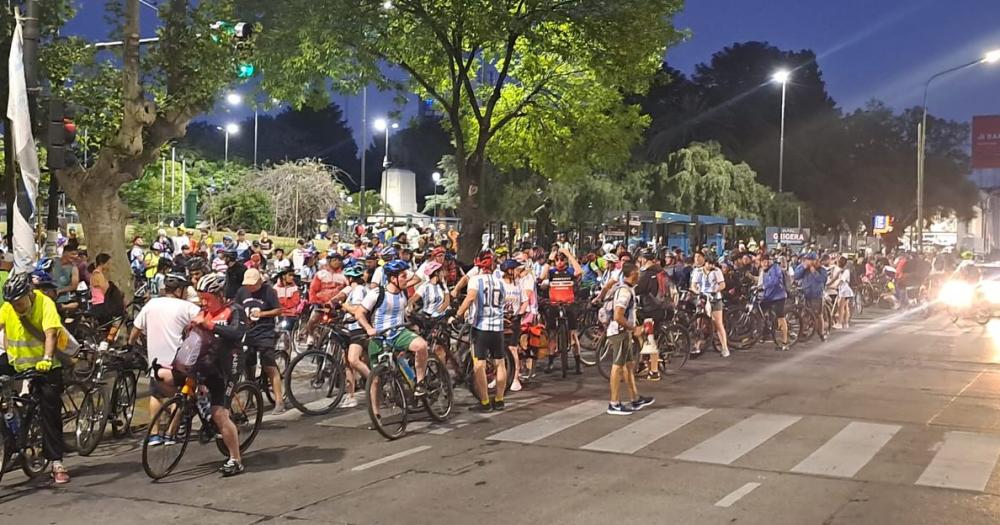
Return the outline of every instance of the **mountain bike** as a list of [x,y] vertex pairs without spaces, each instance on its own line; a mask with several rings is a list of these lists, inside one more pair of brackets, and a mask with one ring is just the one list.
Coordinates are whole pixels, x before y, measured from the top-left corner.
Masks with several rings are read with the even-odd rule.
[[387,439],[394,440],[405,434],[410,412],[418,410],[421,403],[431,419],[437,422],[445,422],[453,409],[453,393],[450,379],[443,363],[431,351],[428,356],[424,383],[426,390],[426,395],[419,399],[414,396],[416,380],[412,354],[408,350],[398,351],[387,345],[386,335],[406,326],[400,325],[379,332],[371,339],[383,349],[375,361],[368,387],[368,408],[373,427]]
[[[0,376],[0,411],[3,415],[3,420],[0,424],[0,478],[18,465],[28,478],[35,478],[44,473],[50,463],[43,455],[43,441],[41,417],[38,413],[39,409],[38,391],[34,381],[38,379],[44,380],[44,375],[34,370],[11,376]],[[29,381],[29,394],[21,395],[20,381]]]
[[[150,478],[157,480],[169,475],[176,467],[182,458],[193,432],[197,432],[196,439],[203,445],[215,439],[218,450],[228,458],[229,452],[212,418],[206,392],[196,377],[188,376],[179,392],[163,403],[153,416],[143,441],[142,452],[142,467]],[[230,417],[238,429],[240,440],[240,452],[246,451],[253,442],[261,426],[263,414],[263,395],[255,383],[246,381],[228,386],[227,407],[230,412]],[[151,445],[149,439],[158,435],[163,441],[161,445]],[[232,369],[233,378],[238,372],[238,355]],[[152,366],[154,377],[160,367],[154,360]],[[196,420],[200,424],[198,429],[191,428]]]
[[[555,351],[559,356],[561,367],[561,377],[566,378],[569,368],[569,356],[573,347],[578,343],[571,340],[571,336],[569,328],[569,317],[570,313],[568,310],[570,304],[566,303],[548,303],[547,308],[554,310],[555,327],[552,328],[556,341]],[[549,358],[550,368],[554,356],[550,355]]]
[[307,415],[326,415],[338,406],[346,392],[346,366],[345,351],[350,343],[350,336],[342,324],[343,319],[335,320],[333,312],[326,311],[318,326],[314,343],[305,351],[296,356],[288,365],[284,374],[285,394],[292,406]]
[[[94,377],[86,383],[86,394],[78,412],[76,430],[76,450],[82,456],[87,456],[93,452],[103,437],[107,424],[111,420],[113,437],[123,437],[131,433],[131,423],[135,408],[137,379],[136,369],[130,351],[103,348],[98,350]],[[111,372],[115,376],[109,400],[106,390],[107,384],[105,379]]]

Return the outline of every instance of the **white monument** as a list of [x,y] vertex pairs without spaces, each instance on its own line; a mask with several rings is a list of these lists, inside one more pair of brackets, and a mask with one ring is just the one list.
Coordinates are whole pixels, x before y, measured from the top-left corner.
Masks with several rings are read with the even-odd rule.
[[415,173],[410,170],[391,168],[383,176],[380,190],[380,194],[393,211],[394,215],[399,216],[414,215],[418,214],[415,183]]

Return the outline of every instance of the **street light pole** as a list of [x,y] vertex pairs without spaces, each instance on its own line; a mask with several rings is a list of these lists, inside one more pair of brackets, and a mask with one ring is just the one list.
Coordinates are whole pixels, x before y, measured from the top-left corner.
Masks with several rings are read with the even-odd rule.
[[918,154],[917,177],[917,243],[919,250],[923,251],[924,198],[926,147],[928,107],[927,101],[930,84],[937,78],[980,64],[992,64],[1000,61],[1000,49],[995,49],[985,54],[984,57],[937,73],[928,78],[924,87],[922,106],[922,118],[918,130],[918,139],[917,144]]
[[224,164],[228,164],[229,142],[229,138],[230,134],[228,129],[226,129],[225,132],[225,139],[224,160]]
[[[779,164],[778,197],[780,199],[783,189],[783,168],[784,162],[785,128],[786,102],[787,84],[790,77],[790,72],[786,70],[779,70],[772,75],[772,80],[781,84],[781,100],[779,146]],[[777,203],[778,219],[778,244],[781,244],[781,234],[783,226],[783,212],[781,200]]]
[[253,155],[253,165],[255,169],[258,167],[258,115],[259,113],[258,108],[255,107],[254,112],[254,129],[253,148],[254,146]]
[[367,127],[367,84],[363,88],[362,113],[362,131],[361,154],[361,167],[359,201],[359,220],[363,227],[366,227],[365,197],[366,187],[366,151],[368,146]]

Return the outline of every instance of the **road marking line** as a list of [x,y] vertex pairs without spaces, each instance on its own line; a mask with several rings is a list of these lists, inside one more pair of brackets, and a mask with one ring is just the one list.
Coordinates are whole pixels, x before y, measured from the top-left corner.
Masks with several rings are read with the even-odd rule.
[[984,490],[1000,457],[1000,436],[968,432],[952,431],[945,434],[945,441],[916,483],[918,485],[980,491]]
[[728,495],[718,501],[713,505],[723,508],[728,508],[734,504],[761,485],[759,482],[748,482]]
[[476,422],[480,420],[487,419],[521,408],[535,404],[544,400],[548,399],[548,396],[536,396],[532,397],[517,398],[516,403],[509,404],[504,411],[495,411],[476,415],[469,413],[458,417],[446,423],[438,425],[427,432],[436,435],[442,435]]
[[639,420],[583,446],[582,449],[631,454],[647,446],[700,417],[708,413],[712,409],[704,409],[693,407],[678,407],[658,410]]
[[792,472],[805,473],[848,478],[852,477],[871,460],[878,451],[900,430],[902,426],[859,422],[851,422],[827,442],[791,470]]
[[604,413],[606,401],[590,400],[569,407],[487,437],[488,440],[508,441],[524,443],[533,443]]
[[939,410],[930,418],[926,424],[930,425],[946,410],[974,384],[984,375],[987,370],[985,367],[955,395]]
[[743,420],[725,430],[689,449],[675,458],[683,460],[721,464],[730,464],[760,445],[789,426],[800,420],[801,416],[794,416],[771,414],[757,414]]
[[424,451],[432,447],[428,445],[423,445],[407,450],[354,467],[350,470],[355,471],[362,471],[371,468]]

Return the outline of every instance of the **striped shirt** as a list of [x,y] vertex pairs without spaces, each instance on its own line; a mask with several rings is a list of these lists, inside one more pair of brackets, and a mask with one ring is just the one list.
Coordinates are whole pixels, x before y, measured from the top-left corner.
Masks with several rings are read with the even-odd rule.
[[444,314],[443,309],[445,301],[446,287],[442,284],[433,284],[426,280],[417,287],[417,293],[421,296],[423,305],[421,311],[422,313],[431,317],[438,317]]
[[[405,321],[405,312],[407,299],[405,294],[401,292],[394,294],[385,289],[375,288],[368,290],[361,304],[371,314],[371,324],[380,337],[384,336],[388,339],[393,339],[399,334]],[[382,304],[375,310],[375,305],[381,292],[384,296]],[[399,327],[383,334],[380,333],[392,327]]]
[[471,319],[474,327],[480,331],[495,332],[503,332],[505,289],[503,282],[492,274],[482,274],[471,278],[469,282],[469,294],[475,294]]

